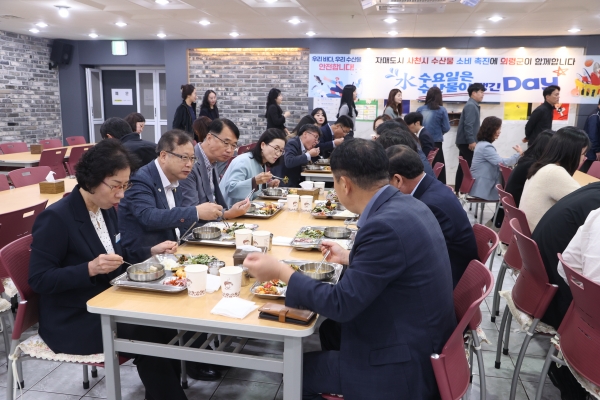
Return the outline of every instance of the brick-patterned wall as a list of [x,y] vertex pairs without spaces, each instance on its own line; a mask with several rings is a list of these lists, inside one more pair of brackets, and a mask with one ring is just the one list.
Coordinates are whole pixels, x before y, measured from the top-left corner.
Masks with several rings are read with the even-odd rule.
[[61,114],[58,73],[57,69],[50,71],[48,67],[52,40],[14,33],[0,31],[0,142],[23,141],[29,144],[38,143],[40,139],[49,138],[62,138]]
[[217,94],[217,103],[221,117],[231,119],[241,130],[240,144],[255,143],[266,128],[265,108],[268,91],[274,87],[280,89],[284,97],[282,107],[284,111],[289,111],[293,114],[286,120],[286,127],[291,131],[303,115],[308,114],[308,87],[309,49],[293,48],[230,48],[226,49],[188,49],[188,60],[189,82],[196,87],[198,98],[198,109],[205,91],[212,88]]

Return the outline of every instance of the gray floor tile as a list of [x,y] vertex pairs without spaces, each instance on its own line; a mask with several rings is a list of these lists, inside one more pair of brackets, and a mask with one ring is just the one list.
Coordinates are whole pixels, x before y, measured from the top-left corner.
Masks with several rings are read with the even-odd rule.
[[[509,398],[511,382],[511,379],[506,379],[486,376],[486,400],[505,400]],[[479,379],[474,378],[473,381],[464,397],[465,400],[480,400],[480,392]],[[529,400],[522,385],[519,382],[517,389],[515,400]]]
[[[550,344],[550,337],[546,336],[534,336],[530,342],[526,351],[526,355],[530,355],[534,356],[545,357],[549,348]],[[518,355],[524,340],[526,333],[522,332],[516,332],[512,331],[510,335],[509,344],[509,354],[513,354]]]
[[188,382],[189,388],[185,390],[188,400],[206,400],[210,399],[217,389],[221,383],[221,380],[209,382],[205,381],[197,381],[189,379]]
[[23,396],[23,400],[78,400],[82,397],[73,395],[47,392],[39,391],[34,391],[33,389],[26,392]]
[[[22,363],[23,367],[23,372],[25,385],[25,389],[32,388],[42,379],[51,372],[58,367],[62,363],[40,360],[29,360]],[[0,387],[7,387],[7,368],[3,366],[0,370]],[[83,374],[79,374],[80,377]]]
[[[495,377],[499,378],[512,379],[513,374],[514,370],[514,364],[509,356],[501,355],[501,368],[496,370],[495,366],[495,352],[483,352],[483,357],[485,369],[485,377]],[[477,360],[474,353],[473,358],[473,375],[479,375],[479,372]]]
[[211,398],[211,400],[261,400],[274,399],[280,386],[279,384],[273,384],[258,382],[253,382],[228,379],[224,379],[221,383],[216,391]]
[[[144,399],[144,387],[137,372],[137,368],[125,366],[121,366],[120,369],[121,387],[123,395],[128,394],[130,400]],[[106,384],[105,379],[102,379],[85,395],[91,397],[106,398]]]
[[[524,381],[537,382],[539,381],[540,376],[545,360],[544,358],[539,357],[525,356],[521,367],[520,374],[520,379]],[[509,354],[513,364],[516,364],[518,356],[518,354]]]
[[[499,328],[499,322],[500,321],[496,320],[496,323],[491,322],[491,314],[490,310],[486,308],[484,312],[483,307],[481,308],[482,312],[482,320],[481,325],[480,323],[481,328],[488,330],[498,330]],[[481,306],[486,306],[483,302]]]
[[[560,390],[553,385],[547,380],[542,393],[542,400],[561,400]],[[531,382],[526,381],[522,382],[528,396],[532,400],[535,398],[536,391],[538,386],[538,382]]]
[[[63,363],[49,374],[32,387],[32,390],[43,392],[61,393],[66,394],[84,396],[90,389],[83,389],[83,365],[68,363]],[[104,369],[98,367],[98,377],[94,379],[91,375],[91,367],[88,367],[88,375],[91,388],[97,384],[104,376]]]
[[279,388],[279,389],[275,398],[275,400],[283,400],[283,383],[282,383]]

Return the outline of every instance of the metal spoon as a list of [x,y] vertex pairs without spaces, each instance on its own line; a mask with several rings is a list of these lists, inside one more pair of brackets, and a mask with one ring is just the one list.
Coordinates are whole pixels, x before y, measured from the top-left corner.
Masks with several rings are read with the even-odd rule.
[[330,254],[331,250],[329,248],[325,254],[323,258],[319,264],[316,270],[316,273],[319,273],[322,265]]

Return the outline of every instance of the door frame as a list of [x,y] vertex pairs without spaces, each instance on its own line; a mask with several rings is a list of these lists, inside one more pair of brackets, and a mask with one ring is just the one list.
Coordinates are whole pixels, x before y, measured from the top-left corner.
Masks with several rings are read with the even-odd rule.
[[[91,143],[96,143],[97,141],[95,135],[95,125],[100,125],[104,123],[103,88],[102,74],[102,70],[97,68],[86,68],[86,84],[88,112],[89,141]],[[92,90],[92,73],[96,71],[99,75],[100,104],[101,110],[101,118],[94,118],[94,114],[93,109],[94,106]]]
[[141,113],[141,94],[139,82],[139,76],[141,73],[152,74],[153,78],[153,93],[154,115],[151,119],[146,116],[146,126],[154,126],[155,142],[157,143],[162,135],[161,126],[167,126],[167,119],[160,115],[160,87],[159,74],[166,74],[165,69],[136,69],[136,80],[137,102],[137,111]]

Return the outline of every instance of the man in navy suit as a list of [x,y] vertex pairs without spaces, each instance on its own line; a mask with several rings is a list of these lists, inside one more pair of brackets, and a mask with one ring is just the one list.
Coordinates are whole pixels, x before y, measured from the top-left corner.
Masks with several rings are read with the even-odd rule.
[[452,190],[432,176],[424,173],[422,163],[417,153],[407,146],[397,145],[387,148],[386,153],[389,158],[390,165],[389,169],[390,183],[405,194],[409,194],[425,203],[434,214],[442,230],[448,251],[452,271],[453,287],[455,287],[471,260],[478,259],[477,246],[473,229],[465,212]]
[[[271,172],[276,176],[283,177],[284,180],[280,186],[285,187],[298,187],[300,182],[304,180],[301,175],[302,170],[302,166],[317,160],[320,153],[319,147],[316,147],[319,142],[321,132],[318,126],[308,124],[301,127],[298,132],[298,136],[288,141],[285,147],[284,162],[280,162],[277,166],[273,167]],[[288,182],[284,181],[287,176]]]
[[[417,152],[422,162],[425,173],[434,176],[433,170],[426,156],[419,147],[418,141],[413,134],[400,128],[394,128],[381,131],[378,126],[377,132],[380,136],[377,138],[377,142],[381,144],[386,150],[389,147],[396,145],[406,145],[416,152]],[[383,125],[394,121],[386,121]]]
[[405,115],[404,119],[409,129],[418,139],[422,149],[423,153],[428,156],[430,152],[436,149],[435,144],[431,135],[423,126],[423,115],[419,112],[412,112]]
[[142,140],[139,133],[133,132],[129,123],[121,118],[112,117],[108,119],[101,125],[100,132],[103,139],[110,138],[115,138],[120,140],[124,147],[137,156],[141,162],[140,166],[146,165],[156,158],[156,144],[145,140]]
[[321,153],[320,155],[324,158],[329,158],[334,148],[342,143],[347,135],[353,130],[354,126],[352,119],[345,115],[338,117],[337,121],[330,125],[325,123],[321,128],[321,140],[318,146]]
[[456,325],[452,294],[452,277],[443,235],[432,212],[421,202],[389,185],[388,160],[384,150],[377,142],[356,138],[337,147],[330,157],[335,189],[341,203],[351,212],[360,214],[358,233],[351,251],[343,249],[337,243],[324,241],[322,251],[332,250],[328,261],[350,265],[337,285],[323,283],[296,272],[289,266],[269,255],[253,253],[243,263],[258,280],[278,278],[288,283],[285,303],[291,307],[304,307],[341,323],[341,346],[339,351],[323,351],[304,354],[303,371],[303,396],[304,400],[321,399],[319,393],[339,393],[346,399],[436,399],[439,395],[430,359],[431,353],[440,352]]

